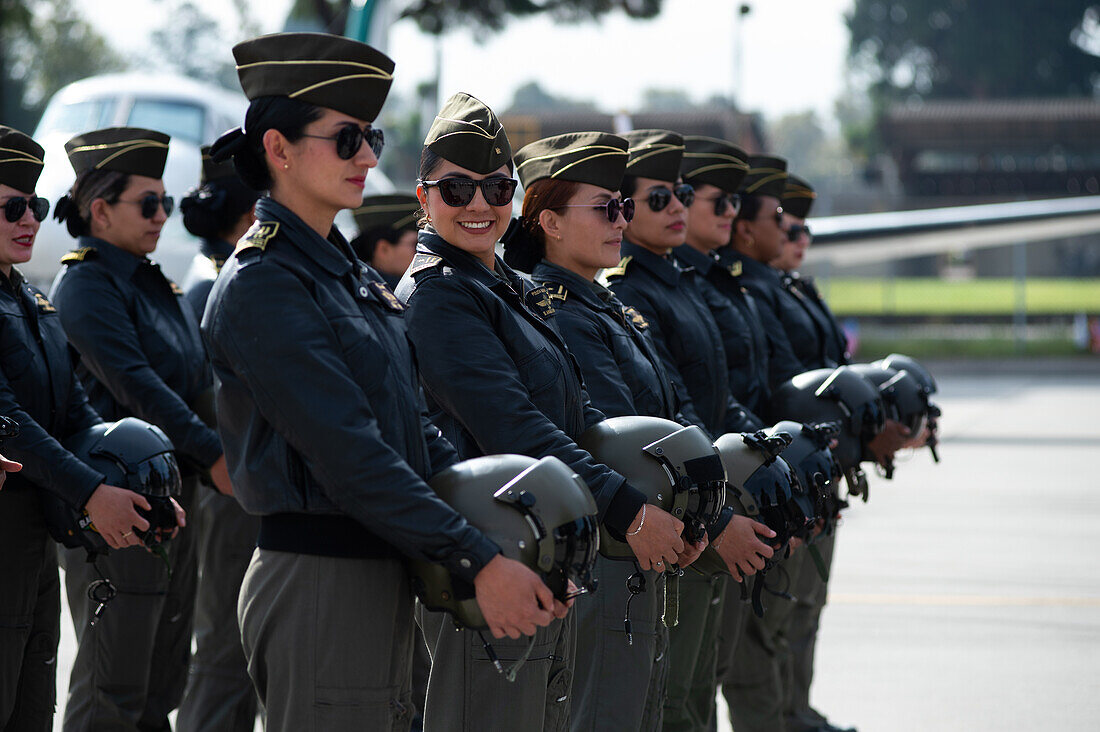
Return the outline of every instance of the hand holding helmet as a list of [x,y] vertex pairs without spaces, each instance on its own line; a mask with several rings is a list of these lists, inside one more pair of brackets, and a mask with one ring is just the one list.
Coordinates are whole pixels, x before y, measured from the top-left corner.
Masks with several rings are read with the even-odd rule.
[[486,625],[494,637],[501,638],[505,636],[516,639],[523,635],[533,636],[539,627],[544,627],[550,624],[556,616],[555,605],[562,605],[535,572],[520,562],[498,555],[475,576],[476,601]]

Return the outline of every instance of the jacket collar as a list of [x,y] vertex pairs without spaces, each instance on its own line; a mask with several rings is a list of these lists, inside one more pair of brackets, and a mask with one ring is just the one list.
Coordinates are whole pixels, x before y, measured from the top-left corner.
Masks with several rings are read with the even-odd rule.
[[523,294],[522,279],[495,254],[494,259],[496,272],[492,271],[473,255],[450,244],[431,229],[423,229],[418,234],[418,251],[434,254],[440,257],[453,269],[471,278],[490,289],[502,285],[510,286],[516,293]]
[[633,262],[647,270],[671,287],[676,287],[682,275],[692,270],[679,266],[671,256],[660,256],[647,249],[624,238],[621,245],[621,256],[625,257],[630,256]]
[[200,251],[202,255],[213,260],[219,270],[224,263],[232,254],[234,249],[234,245],[219,239],[203,239],[200,245]]
[[702,277],[707,277],[710,271],[717,263],[715,259],[710,255],[701,252],[688,244],[687,243],[673,249],[672,254],[684,267],[689,267],[697,271]]
[[539,283],[550,282],[564,286],[570,294],[588,306],[599,310],[608,309],[614,298],[613,292],[596,282],[586,280],[578,274],[546,260],[542,260],[535,267],[532,273],[534,280]]
[[352,269],[354,259],[347,241],[334,226],[326,239],[322,237],[307,225],[293,212],[288,208],[268,197],[263,197],[256,204],[256,221],[277,221],[282,228],[279,239],[285,241],[295,247],[305,256],[333,275],[342,277]]
[[104,240],[91,236],[80,236],[78,242],[80,248],[90,247],[95,249],[97,259],[110,270],[126,279],[130,279],[142,263],[153,264],[149,259],[143,256],[138,256],[124,250]]
[[740,253],[731,246],[726,246],[719,250],[719,262],[727,267],[736,262],[740,262],[742,270],[742,276],[748,279],[754,279],[776,285],[781,285],[780,276],[778,270]]

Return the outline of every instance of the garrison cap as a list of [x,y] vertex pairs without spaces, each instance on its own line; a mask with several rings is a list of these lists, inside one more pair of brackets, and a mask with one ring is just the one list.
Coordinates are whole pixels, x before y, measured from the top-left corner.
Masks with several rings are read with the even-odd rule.
[[27,135],[8,126],[0,126],[0,184],[7,185],[23,193],[33,193],[44,164],[44,149]]
[[89,170],[106,170],[158,179],[162,177],[168,152],[170,137],[164,133],[140,128],[117,127],[101,129],[75,136],[65,143],[66,153],[77,175]]
[[744,195],[762,195],[772,196],[778,199],[782,199],[784,195],[787,177],[787,163],[785,159],[773,156],[761,155],[752,155],[748,159],[749,169],[741,184],[740,193]]
[[415,195],[407,194],[369,196],[363,199],[362,205],[352,211],[353,217],[361,233],[377,228],[387,228],[398,231],[408,228],[414,228],[421,208],[419,201]]
[[276,33],[248,40],[232,47],[241,88],[249,100],[267,96],[282,96],[338,111],[366,122],[373,122],[381,109],[393,81],[394,61],[367,44],[340,36],[318,33]]
[[809,183],[797,176],[789,175],[787,180],[784,194],[782,198],[782,207],[784,211],[798,218],[804,219],[808,217],[811,208],[816,197],[816,193]]
[[629,141],[619,136],[602,132],[575,132],[544,138],[528,144],[515,154],[516,171],[525,189],[533,182],[546,178],[590,184],[616,192],[621,185],[628,157]]
[[702,136],[684,136],[685,151],[680,169],[684,182],[692,184],[711,184],[728,193],[736,193],[741,182],[748,170],[747,154],[738,147],[719,139]]
[[232,160],[228,160],[220,162],[215,162],[210,154],[211,148],[209,145],[205,145],[200,148],[202,164],[202,168],[200,178],[200,186],[210,182],[230,178],[237,178],[238,174]]
[[628,132],[624,136],[629,142],[629,156],[627,164],[626,175],[642,177],[673,183],[680,177],[680,167],[684,149],[683,136],[671,131],[656,129],[645,129]]
[[506,165],[512,170],[512,150],[503,126],[491,109],[481,101],[460,91],[450,97],[435,118],[425,138],[424,145],[433,152],[449,162],[483,175],[489,174]]

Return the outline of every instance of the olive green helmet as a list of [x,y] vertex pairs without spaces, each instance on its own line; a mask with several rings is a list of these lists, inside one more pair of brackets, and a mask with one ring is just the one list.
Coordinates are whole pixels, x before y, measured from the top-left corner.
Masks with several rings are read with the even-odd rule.
[[[504,556],[522,563],[538,573],[559,600],[565,601],[569,581],[587,589],[594,589],[592,573],[599,541],[596,517],[597,508],[588,486],[568,467],[556,457],[534,458],[518,455],[495,455],[471,459],[456,464],[434,476],[429,483],[442,500],[452,507],[500,547]],[[450,612],[458,625],[472,629],[485,629],[487,625],[475,598],[467,587],[457,587],[449,572],[440,564],[419,560],[410,560],[413,588],[426,608]]]
[[[697,541],[704,535],[706,526],[718,518],[725,499],[725,475],[717,451],[707,435],[697,426],[684,427],[672,421],[649,416],[627,416],[606,419],[585,431],[577,442],[581,448],[625,477],[630,485],[645,494],[648,503],[656,505],[685,523],[684,537],[690,541]],[[601,524],[600,552],[608,559],[633,559],[634,553],[626,542],[614,539]]]
[[[731,507],[736,514],[749,516],[766,525],[777,533],[774,541],[784,545],[796,530],[801,529],[804,521],[797,518],[801,513],[795,502],[795,493],[800,489],[797,478],[788,463],[778,455],[791,444],[791,434],[777,433],[771,437],[760,431],[756,433],[729,433],[720,437],[715,443],[727,476],[726,506]],[[713,545],[709,545],[691,567],[704,574],[730,573],[726,565]]]

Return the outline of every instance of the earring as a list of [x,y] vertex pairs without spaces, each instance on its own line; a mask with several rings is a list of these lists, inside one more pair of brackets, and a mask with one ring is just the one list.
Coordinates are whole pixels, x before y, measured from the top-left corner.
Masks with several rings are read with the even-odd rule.
[[288,170],[289,169],[289,165],[288,163],[284,163],[284,170]]

